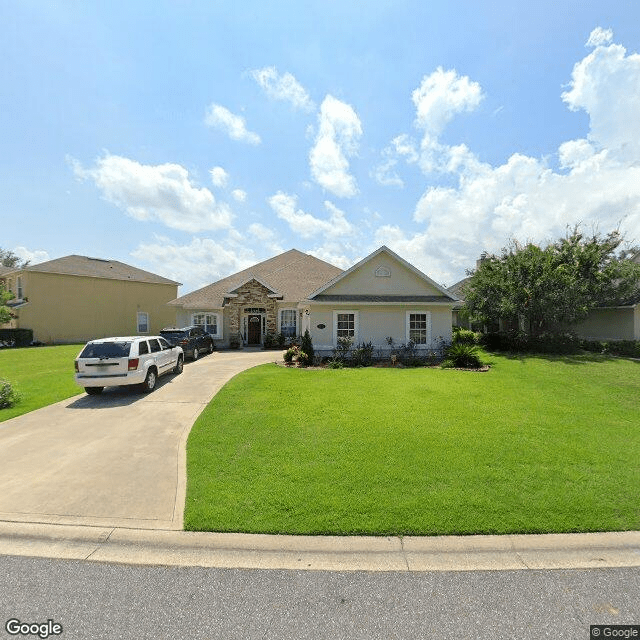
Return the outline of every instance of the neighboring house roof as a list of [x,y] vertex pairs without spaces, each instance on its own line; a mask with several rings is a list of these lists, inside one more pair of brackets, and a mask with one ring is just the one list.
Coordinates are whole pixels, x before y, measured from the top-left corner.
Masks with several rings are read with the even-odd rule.
[[461,303],[464,303],[464,296],[462,291],[464,287],[472,278],[469,276],[457,282],[448,288],[448,291],[452,294],[457,298],[458,298]]
[[14,269],[16,268],[7,267],[3,265],[0,265],[0,277],[2,277],[9,273],[16,270]]
[[288,251],[176,299],[168,304],[195,309],[213,309],[222,308],[224,299],[244,284],[254,279],[274,293],[282,297],[283,301],[298,302],[306,298],[310,293],[329,280],[336,277],[342,270],[324,261],[294,249]]
[[170,284],[179,285],[180,283],[115,260],[110,260],[77,255],[68,256],[25,267],[23,271],[101,278],[117,280],[159,284]]
[[[457,297],[445,288],[434,281],[425,274],[384,245],[347,270],[341,273],[308,296],[308,300],[321,301],[339,301],[334,298],[349,298],[353,301],[368,302],[450,302],[458,302]],[[395,295],[338,295],[338,296],[322,294],[327,290],[359,269],[369,262],[377,258],[381,253],[386,253],[429,285],[439,291],[443,295],[413,295],[405,296],[401,294]],[[385,298],[379,300],[376,298]]]

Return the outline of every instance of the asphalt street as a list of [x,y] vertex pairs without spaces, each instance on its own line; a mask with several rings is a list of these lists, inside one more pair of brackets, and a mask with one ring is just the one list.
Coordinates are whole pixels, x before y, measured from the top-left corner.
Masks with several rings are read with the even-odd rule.
[[501,640],[550,638],[588,640],[590,624],[640,624],[640,572],[636,567],[582,570],[474,571],[399,573],[279,571],[136,566],[5,556],[0,558],[0,638],[15,638],[4,629],[9,619],[46,624],[48,619],[62,625],[62,639],[259,639],[371,639],[464,638]]

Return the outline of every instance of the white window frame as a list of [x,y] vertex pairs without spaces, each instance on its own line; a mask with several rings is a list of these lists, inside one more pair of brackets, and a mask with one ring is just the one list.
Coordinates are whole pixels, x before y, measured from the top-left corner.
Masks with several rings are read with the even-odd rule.
[[333,310],[333,343],[336,347],[338,343],[338,315],[349,314],[354,315],[354,330],[353,343],[354,345],[358,344],[359,338],[359,312],[354,310],[341,310]]
[[295,331],[292,337],[295,337],[299,335],[298,310],[295,308],[280,308],[278,314],[278,330],[281,334],[283,327],[283,322],[282,317],[284,312],[289,312],[293,314],[295,326]]
[[24,290],[22,282],[22,278],[21,276],[17,276],[16,281],[16,296],[18,300],[22,300],[24,297]]
[[426,344],[415,344],[416,348],[430,348],[432,341],[432,322],[431,311],[420,309],[406,310],[406,341],[410,342],[410,319],[411,315],[426,315]]
[[[215,338],[222,338],[223,334],[222,321],[222,314],[204,311],[193,312],[191,316],[191,325],[202,327],[206,331],[206,326],[211,326],[214,322],[207,323],[207,315],[211,319],[215,318],[216,333],[210,333]],[[204,324],[195,321],[197,316],[205,316],[204,320],[205,320]]]
[[[150,325],[150,317],[148,312],[142,312],[138,311],[137,314],[137,334],[148,334]],[[143,324],[140,320],[143,315],[145,319],[145,321]],[[146,326],[146,329],[141,329],[141,326]]]

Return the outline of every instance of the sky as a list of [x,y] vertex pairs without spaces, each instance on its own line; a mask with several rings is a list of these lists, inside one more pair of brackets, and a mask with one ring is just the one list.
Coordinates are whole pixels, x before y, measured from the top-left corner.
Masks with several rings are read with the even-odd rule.
[[290,1],[105,0],[10,0],[0,3],[0,246],[36,263],[72,254],[118,260],[181,282],[181,295],[294,247],[346,269],[384,244],[446,287],[461,279],[483,251],[498,253],[511,239],[545,244],[579,223],[588,233],[621,229],[630,244],[640,244],[640,1],[624,0],[505,2],[498,0]]

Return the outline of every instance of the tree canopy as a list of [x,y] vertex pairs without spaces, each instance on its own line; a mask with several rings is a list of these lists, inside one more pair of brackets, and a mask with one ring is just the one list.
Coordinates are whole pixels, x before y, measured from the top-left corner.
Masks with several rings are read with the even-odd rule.
[[13,251],[0,248],[0,264],[5,267],[16,268],[16,269],[25,267],[29,264],[29,260],[23,260],[17,255]]
[[576,227],[564,237],[543,248],[533,243],[521,244],[513,239],[500,255],[484,256],[463,289],[466,309],[473,321],[487,324],[503,320],[509,326],[521,328],[534,337],[546,332],[556,332],[584,320],[592,308],[622,304],[640,295],[640,265],[632,260],[633,251],[622,249],[624,238],[617,230],[602,236],[598,233],[587,236]]

